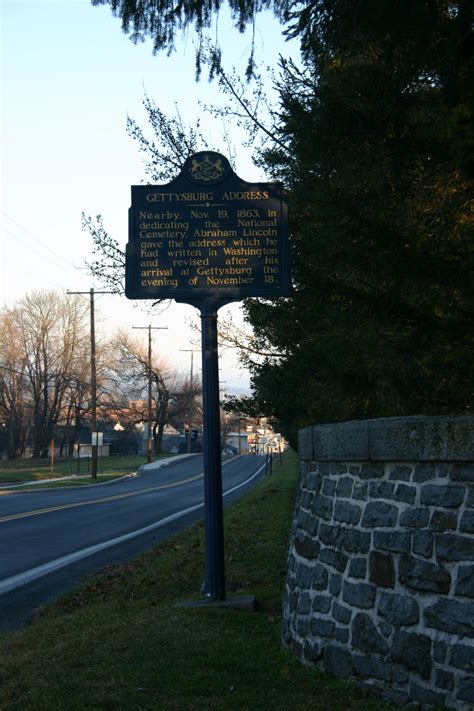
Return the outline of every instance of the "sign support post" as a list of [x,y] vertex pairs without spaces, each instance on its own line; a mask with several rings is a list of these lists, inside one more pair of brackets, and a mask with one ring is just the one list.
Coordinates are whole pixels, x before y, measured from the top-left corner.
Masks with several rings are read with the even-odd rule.
[[205,593],[213,600],[225,600],[225,581],[223,515],[222,475],[220,431],[220,417],[218,359],[217,316],[218,303],[205,299],[200,305],[202,331],[203,418],[204,485],[205,493]]

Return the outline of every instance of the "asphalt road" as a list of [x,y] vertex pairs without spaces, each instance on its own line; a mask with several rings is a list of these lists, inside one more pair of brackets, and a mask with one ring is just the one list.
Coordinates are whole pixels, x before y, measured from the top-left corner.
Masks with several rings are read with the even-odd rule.
[[[86,575],[94,573],[104,566],[125,560],[201,518],[204,512],[203,459],[195,454],[161,467],[159,462],[142,468],[139,476],[118,481],[110,485],[46,490],[0,496],[0,630],[14,629],[29,622],[41,606],[58,598],[62,593],[75,587]],[[265,457],[241,456],[223,460],[223,486],[225,503],[242,494],[263,474]]]

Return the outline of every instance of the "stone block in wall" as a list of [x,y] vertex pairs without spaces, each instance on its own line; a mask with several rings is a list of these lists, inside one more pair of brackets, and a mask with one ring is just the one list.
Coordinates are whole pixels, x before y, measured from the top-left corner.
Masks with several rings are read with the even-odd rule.
[[369,615],[365,613],[359,612],[355,616],[352,623],[352,645],[358,649],[368,653],[372,653],[386,655],[389,650],[387,643],[377,629]]
[[457,511],[434,510],[432,514],[430,524],[430,529],[437,532],[449,530],[456,530],[458,521],[458,515]]
[[408,417],[384,418],[367,421],[368,442],[369,458],[373,460],[402,462],[407,461],[439,462],[458,461],[474,461],[474,440],[472,436],[472,417],[432,417],[416,416]]
[[378,610],[378,614],[387,620],[391,624],[395,626],[406,626],[416,624],[419,620],[419,609],[418,604],[414,598],[408,595],[404,595],[393,593],[383,592],[380,598]]
[[343,553],[339,551],[329,548],[325,548],[320,551],[319,559],[321,562],[331,566],[340,572],[344,571],[347,565],[348,557]]
[[349,630],[346,628],[336,627],[336,629],[334,635],[334,639],[344,644],[346,644],[349,640]]
[[426,608],[424,612],[424,619],[427,626],[463,637],[467,637],[474,638],[474,603],[460,601],[452,599],[446,599],[440,598],[431,606]]
[[464,536],[452,534],[446,534],[442,533],[436,535],[436,554],[437,558],[447,561],[467,561],[474,560],[474,539]]
[[338,574],[332,574],[329,579],[329,591],[335,598],[339,595],[342,588],[342,576]]
[[469,565],[467,566],[459,566],[455,590],[455,594],[458,595],[474,598],[474,565]]
[[363,515],[361,525],[368,528],[383,527],[393,527],[396,525],[398,518],[398,508],[395,506],[384,502],[374,501],[367,504]]
[[369,459],[368,451],[367,428],[368,426],[366,421],[355,421],[351,422],[320,425],[313,428],[312,434],[313,458],[319,461],[365,461]]
[[336,492],[337,497],[342,498],[348,498],[351,496],[354,482],[353,477],[343,476],[338,479],[337,483]]
[[318,558],[321,546],[318,540],[316,539],[301,535],[298,535],[294,540],[294,547],[298,555],[308,560],[312,560]]
[[[474,533],[474,510],[466,510],[462,516],[460,523],[460,531],[466,533]],[[473,544],[474,547],[474,541]]]
[[466,671],[474,672],[474,646],[470,645],[470,646],[463,644],[454,644],[451,648],[450,661],[450,665]]
[[376,588],[372,585],[365,583],[352,583],[344,579],[343,584],[343,595],[342,595],[344,602],[355,607],[365,609],[372,608],[374,604]]
[[349,577],[364,579],[366,577],[367,569],[367,562],[365,558],[353,558],[350,562],[348,571]]
[[318,516],[326,520],[331,520],[333,511],[333,507],[334,503],[331,497],[318,496],[314,498],[312,506],[312,511]]
[[326,496],[332,496],[335,494],[336,490],[337,480],[334,479],[324,478],[322,485],[321,493]]
[[376,551],[372,551],[369,556],[369,578],[371,583],[386,588],[394,588],[395,584],[395,569],[392,555]]
[[450,589],[451,581],[450,573],[442,566],[429,562],[417,559],[410,556],[405,555],[401,557],[399,567],[399,581],[406,587],[416,590],[441,594],[448,594]]
[[330,611],[332,601],[332,597],[327,595],[317,595],[313,598],[312,605],[312,610],[316,612],[326,613]]
[[349,552],[362,553],[368,553],[370,548],[371,539],[371,535],[369,532],[365,532],[350,528],[344,528],[342,532],[342,547]]
[[383,478],[385,471],[384,465],[379,463],[372,462],[368,463],[362,463],[359,473],[359,477],[364,480],[377,479]]
[[396,630],[394,633],[391,650],[391,656],[393,661],[397,662],[404,668],[417,673],[424,679],[429,679],[431,674],[432,661],[431,660],[431,640],[428,635],[413,633],[400,630]]
[[353,669],[351,653],[342,647],[332,645],[325,648],[324,653],[324,666],[326,671],[339,677],[346,678],[352,674]]
[[338,622],[342,624],[348,624],[351,620],[352,616],[352,612],[351,608],[342,605],[335,601],[334,600],[332,607],[332,615],[334,619]]
[[342,530],[341,526],[336,526],[323,522],[321,522],[319,529],[319,540],[323,543],[327,545],[338,546],[342,538]]
[[474,483],[474,464],[457,464],[453,465],[450,478],[454,481],[461,482],[467,482]]
[[321,591],[327,589],[328,583],[328,572],[324,566],[318,563],[311,570],[311,578],[309,583],[308,588],[312,587],[313,589]]
[[466,490],[464,486],[424,484],[421,489],[420,498],[420,502],[422,505],[433,506],[437,506],[445,508],[455,508],[460,506],[463,502],[465,496]]
[[334,634],[335,630],[335,623],[331,620],[328,619],[315,617],[313,616],[310,623],[312,635],[316,637],[325,637],[332,638]]
[[444,663],[446,659],[447,653],[447,647],[446,643],[438,641],[433,642],[433,658],[435,662],[440,663]]
[[468,494],[466,504],[467,507],[474,508],[474,487],[471,487],[468,492]]
[[424,687],[418,684],[412,684],[410,688],[409,695],[410,699],[423,705],[426,705],[440,707],[444,707],[446,697],[444,694],[434,691],[430,688]]
[[397,465],[395,466],[391,466],[389,472],[389,481],[410,481],[412,473],[412,467],[406,466],[401,466]]
[[357,500],[365,501],[367,498],[368,490],[368,486],[367,482],[359,482],[355,481],[352,494],[352,499]]
[[[430,531],[415,531],[413,535],[413,553],[420,555],[426,558],[431,558],[433,553],[434,543],[434,534]],[[410,549],[408,547],[407,551]]]
[[427,464],[423,462],[422,464],[416,464],[414,471],[412,481],[416,483],[419,483],[431,480],[436,478],[438,473],[435,465]]
[[299,457],[301,461],[314,461],[313,452],[313,427],[311,426],[299,430],[298,435],[298,449]]
[[395,493],[393,498],[398,501],[407,503],[412,504],[415,502],[417,490],[415,486],[409,486],[405,484],[399,484],[396,488]]
[[347,523],[352,525],[356,525],[359,523],[362,513],[361,505],[357,505],[344,500],[336,500],[334,511],[334,520],[341,523]]
[[456,697],[458,700],[465,701],[472,703],[474,702],[474,679],[467,677],[460,680],[458,693]]
[[411,535],[412,534],[398,531],[374,531],[374,547],[378,550],[386,550],[398,553],[406,553],[410,551],[411,547]]
[[389,681],[391,678],[392,665],[388,662],[383,661],[377,658],[361,656],[354,656],[353,659],[354,668],[356,673],[362,676]]
[[394,494],[395,490],[395,484],[390,482],[384,481],[377,481],[375,482],[370,482],[369,487],[369,496],[372,498],[392,498]]
[[430,510],[427,508],[408,508],[401,513],[399,523],[401,527],[418,528],[423,528],[427,526],[430,519]]

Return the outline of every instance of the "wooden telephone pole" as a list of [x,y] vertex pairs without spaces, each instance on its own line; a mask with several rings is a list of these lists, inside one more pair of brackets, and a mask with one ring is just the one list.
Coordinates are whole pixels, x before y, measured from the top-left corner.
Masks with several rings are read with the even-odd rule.
[[194,355],[195,351],[197,353],[200,351],[193,349],[179,349],[183,352],[191,352],[190,384],[190,398],[189,413],[188,440],[187,445],[188,453],[191,453],[192,445],[191,432],[192,434],[192,419],[194,411],[193,392],[193,377]]
[[96,364],[95,320],[95,315],[94,294],[114,294],[117,292],[111,291],[95,291],[93,287],[88,291],[67,291],[67,295],[80,295],[89,294],[90,298],[90,333],[91,355],[91,450],[91,477],[97,479],[97,458],[98,448],[97,415],[97,387]]
[[152,410],[152,345],[151,330],[167,330],[167,327],[152,327],[150,323],[147,327],[140,327],[132,326],[133,329],[140,330],[148,330],[148,364],[147,368],[148,372],[148,428],[147,451],[147,462],[151,464],[152,458],[152,436],[151,432]]

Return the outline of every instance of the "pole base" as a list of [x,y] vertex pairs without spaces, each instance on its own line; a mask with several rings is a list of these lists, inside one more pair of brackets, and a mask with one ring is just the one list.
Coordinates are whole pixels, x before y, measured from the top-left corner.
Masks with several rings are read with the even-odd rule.
[[256,599],[255,595],[242,595],[223,599],[225,600],[214,600],[207,597],[194,600],[180,600],[175,603],[175,607],[182,608],[198,609],[221,608],[234,609],[249,612],[255,612],[256,608]]

